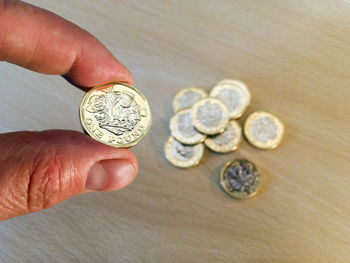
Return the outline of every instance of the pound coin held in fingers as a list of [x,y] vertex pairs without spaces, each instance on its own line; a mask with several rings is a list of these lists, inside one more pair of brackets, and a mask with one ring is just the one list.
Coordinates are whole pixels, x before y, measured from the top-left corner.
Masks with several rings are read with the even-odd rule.
[[149,131],[152,123],[152,113],[148,102],[144,95],[138,90],[132,86],[124,83],[119,83],[115,82],[101,85],[94,88],[87,92],[82,101],[80,108],[80,121],[86,133],[96,140],[100,142],[111,146],[127,148],[135,145],[145,137]]

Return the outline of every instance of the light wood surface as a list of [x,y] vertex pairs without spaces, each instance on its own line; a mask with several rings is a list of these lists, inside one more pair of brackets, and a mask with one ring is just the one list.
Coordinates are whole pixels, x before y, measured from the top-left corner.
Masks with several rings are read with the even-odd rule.
[[[148,137],[133,149],[139,160],[140,171],[135,182],[125,189],[111,193],[93,193],[73,198],[43,212],[9,220],[0,224],[0,262],[350,262],[350,82],[350,1],[329,0],[287,1],[223,1],[165,0],[121,1],[64,0],[56,1],[31,0],[29,2],[48,9],[74,22],[94,34],[129,68],[135,77],[136,85],[149,99],[154,115],[154,124]],[[237,152],[224,155],[207,152],[199,167],[183,170],[172,167],[163,156],[163,145],[169,134],[168,123],[172,114],[171,101],[178,89],[193,85],[209,89],[224,77],[243,80],[252,92],[252,103],[248,111],[265,110],[276,114],[285,123],[286,135],[280,147],[271,151],[260,151],[243,142]],[[81,130],[78,117],[78,109],[83,93],[59,77],[36,74],[12,65],[1,63],[0,68],[0,132],[20,130],[39,130],[55,128]],[[238,201],[225,194],[218,186],[219,171],[223,164],[236,157],[245,157],[255,162],[262,170],[262,188],[257,196],[248,200]]]

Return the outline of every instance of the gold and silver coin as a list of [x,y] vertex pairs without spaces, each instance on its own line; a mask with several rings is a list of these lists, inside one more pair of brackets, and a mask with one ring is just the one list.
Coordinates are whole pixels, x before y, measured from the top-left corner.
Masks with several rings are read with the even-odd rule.
[[261,176],[259,171],[255,164],[250,161],[246,159],[237,159],[228,163],[223,167],[221,172],[220,183],[223,189],[230,195],[236,198],[248,198],[254,196],[258,191],[260,187],[261,181]]
[[231,120],[228,125],[226,129],[223,133],[217,135],[211,136],[205,139],[204,144],[211,150],[220,153],[225,153],[233,151],[237,149],[242,137],[242,130],[240,126],[236,121],[232,120]]
[[110,83],[98,86],[90,90],[84,97],[80,106],[80,117],[81,123],[86,132],[93,138],[98,141],[105,144],[116,147],[130,147],[135,145],[146,136],[150,129],[152,121],[152,116],[150,107],[148,102],[144,95],[138,90],[130,85],[122,83]]
[[251,95],[246,85],[242,82],[235,80],[226,79],[226,80],[221,81],[210,91],[210,96],[215,97],[219,99],[226,104],[229,110],[230,119],[236,119],[242,116],[246,109],[250,103],[251,99]]
[[229,120],[229,113],[228,109],[225,104],[218,99],[209,97],[197,101],[192,108],[192,121],[196,129],[202,133],[206,134],[211,135],[217,134],[223,132],[226,128],[228,124]]
[[173,165],[182,168],[186,168],[198,165],[203,156],[204,150],[204,145],[201,143],[195,145],[189,146],[191,145],[185,145],[179,142],[172,137],[169,137],[166,143],[164,148],[166,159]]
[[171,118],[170,123],[170,128],[171,134],[175,139],[184,144],[188,144],[191,145],[199,143],[203,141],[206,137],[207,136],[197,131],[194,127],[192,123],[192,110],[190,109],[183,109],[179,111]]
[[208,96],[207,91],[206,93],[203,89],[196,87],[190,87],[180,90],[175,96],[175,97],[173,101],[173,108],[174,112],[176,112],[182,109],[189,108],[191,108],[194,104],[196,102],[199,100]]
[[255,112],[250,115],[245,122],[244,127],[244,134],[250,144],[260,149],[272,149],[278,146],[283,138],[284,130],[284,126],[282,122],[276,117],[270,113],[264,112]]

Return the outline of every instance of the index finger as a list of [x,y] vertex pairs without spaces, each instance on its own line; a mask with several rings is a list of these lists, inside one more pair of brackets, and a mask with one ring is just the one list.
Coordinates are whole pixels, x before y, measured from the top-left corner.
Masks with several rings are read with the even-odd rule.
[[0,0],[0,60],[10,62],[40,73],[62,75],[67,79],[77,86],[88,87],[94,86],[101,83],[114,80],[133,84],[133,78],[131,74],[111,53],[108,49],[91,34],[72,23],[48,11],[20,1],[10,0]]

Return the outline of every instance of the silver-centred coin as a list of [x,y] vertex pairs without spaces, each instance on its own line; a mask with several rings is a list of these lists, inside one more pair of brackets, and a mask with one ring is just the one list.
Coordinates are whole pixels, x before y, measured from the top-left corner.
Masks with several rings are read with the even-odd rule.
[[212,135],[217,134],[223,132],[226,128],[228,124],[229,120],[229,114],[228,109],[225,104],[216,98],[207,97],[196,102],[192,108],[192,121],[196,129],[205,134]]
[[211,150],[220,153],[225,153],[233,151],[237,149],[242,137],[242,130],[240,126],[236,121],[232,120],[229,123],[229,124],[224,132],[220,134],[211,136],[206,138],[204,142],[205,145]]
[[171,134],[175,139],[184,144],[188,144],[191,145],[199,143],[203,141],[206,137],[206,135],[202,134],[195,129],[192,123],[192,110],[190,109],[183,109],[179,111],[171,118],[170,123],[170,128]]
[[251,99],[251,95],[247,87],[243,82],[235,80],[226,79],[220,82],[210,91],[210,96],[215,97],[219,99],[225,103],[229,110],[229,114],[231,119],[236,119],[242,116],[246,109],[250,103]]
[[174,139],[173,137],[169,137],[166,143],[164,148],[165,154],[166,159],[174,166],[182,168],[186,168],[198,165],[203,156],[204,150],[204,145],[201,143],[191,146],[182,144]]
[[208,96],[207,91],[206,93],[203,89],[196,87],[190,87],[180,90],[175,96],[175,97],[173,101],[173,108],[174,112],[176,112],[182,109],[189,108],[191,108],[194,104],[196,102],[199,100]]
[[255,164],[250,161],[246,159],[237,159],[228,163],[223,167],[221,172],[220,183],[223,189],[230,195],[236,198],[248,198],[254,196],[258,191],[260,187],[261,181],[261,176],[259,171]]
[[256,147],[260,149],[272,149],[278,146],[283,138],[284,130],[284,126],[282,122],[276,117],[270,113],[264,112],[255,112],[250,115],[245,122],[244,127],[244,133],[249,143]]

